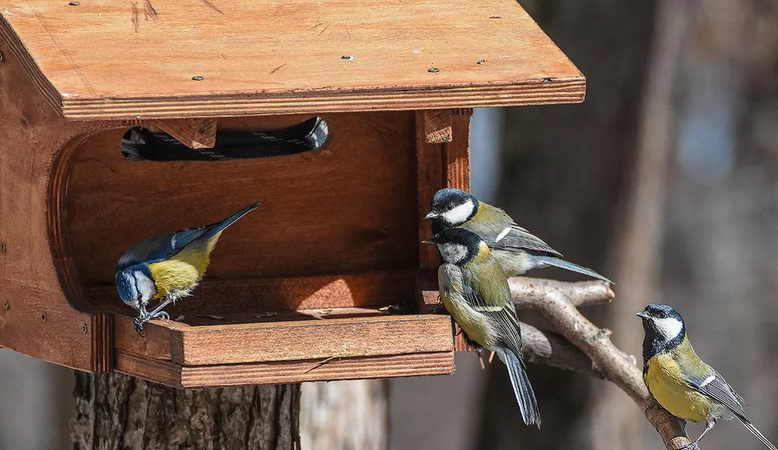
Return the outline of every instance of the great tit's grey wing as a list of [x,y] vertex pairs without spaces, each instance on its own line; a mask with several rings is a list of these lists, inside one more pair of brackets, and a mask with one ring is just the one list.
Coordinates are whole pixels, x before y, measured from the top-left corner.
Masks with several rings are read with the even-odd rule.
[[725,406],[736,415],[744,419],[748,419],[744,408],[745,402],[734,390],[720,374],[711,368],[711,373],[705,377],[699,376],[687,376],[685,380],[690,387],[708,396],[717,402]]
[[[473,309],[487,317],[502,341],[502,343],[514,351],[520,356],[522,355],[522,347],[520,329],[515,307],[510,298],[510,292],[507,282],[487,285],[480,284],[474,279],[465,281],[463,285],[463,297]],[[499,275],[505,280],[504,274],[494,274],[483,273],[476,280],[500,280]],[[482,270],[486,272],[498,270],[499,266],[494,263],[486,266],[482,266]]]
[[528,250],[556,257],[562,257],[562,254],[552,248],[542,240],[525,229],[519,226],[514,223],[506,227],[498,233],[494,239],[489,243],[491,247],[507,250]]

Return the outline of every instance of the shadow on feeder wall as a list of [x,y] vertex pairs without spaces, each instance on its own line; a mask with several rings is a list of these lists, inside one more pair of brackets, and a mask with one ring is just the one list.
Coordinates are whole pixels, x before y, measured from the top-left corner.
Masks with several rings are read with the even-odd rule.
[[147,128],[137,127],[132,128],[123,135],[121,141],[121,151],[125,158],[135,161],[209,161],[270,157],[296,154],[311,151],[323,150],[329,141],[329,126],[321,117],[314,117],[296,125],[279,129],[259,131],[239,130],[220,130],[216,132],[215,146],[207,148],[191,148],[164,131],[153,131]]

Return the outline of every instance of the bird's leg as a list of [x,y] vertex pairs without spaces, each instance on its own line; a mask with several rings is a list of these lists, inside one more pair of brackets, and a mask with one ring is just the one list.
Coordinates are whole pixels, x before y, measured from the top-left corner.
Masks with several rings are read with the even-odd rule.
[[716,421],[715,420],[711,420],[709,421],[708,421],[705,429],[697,439],[692,443],[688,445],[683,447],[682,450],[686,450],[699,449],[698,444],[705,434],[715,426]]
[[160,302],[160,304],[150,312],[146,312],[145,306],[142,307],[142,311],[140,316],[136,317],[134,321],[136,330],[139,334],[143,329],[144,325],[150,320],[156,318],[162,318],[167,320],[171,319],[168,313],[161,310],[164,308],[172,302],[173,302],[176,297],[171,294],[166,297],[164,301]]
[[166,297],[164,301],[160,302],[158,306],[148,314],[148,321],[155,318],[160,317],[167,319],[169,319],[169,314],[161,310],[171,303],[174,303],[177,297],[171,294]]
[[475,352],[479,360],[479,363],[482,370],[485,369],[485,366],[482,353],[483,349],[477,349]]

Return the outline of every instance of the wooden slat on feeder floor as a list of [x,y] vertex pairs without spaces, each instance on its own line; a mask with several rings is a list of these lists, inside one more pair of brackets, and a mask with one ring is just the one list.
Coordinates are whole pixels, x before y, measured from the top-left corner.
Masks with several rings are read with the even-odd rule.
[[336,0],[321,2],[306,0],[251,1],[149,0],[142,2],[75,2],[44,0],[10,0],[3,5],[0,31],[46,98],[67,118],[84,120],[279,114],[340,111],[427,109],[581,102],[585,91],[585,78],[514,0],[361,0]]
[[177,388],[195,388],[219,386],[231,386],[353,379],[417,376],[451,374],[454,369],[454,351],[443,352],[333,359],[297,361],[204,366],[182,366],[166,361],[149,359],[130,353],[116,351],[116,371]]
[[115,344],[117,349],[156,359],[168,360],[181,365],[205,365],[313,359],[356,357],[449,351],[453,348],[450,317],[445,315],[383,315],[373,317],[355,316],[348,318],[259,323],[219,324],[204,326],[191,326],[185,323],[165,320],[157,320],[147,325],[142,337],[135,333],[131,316],[115,316]]

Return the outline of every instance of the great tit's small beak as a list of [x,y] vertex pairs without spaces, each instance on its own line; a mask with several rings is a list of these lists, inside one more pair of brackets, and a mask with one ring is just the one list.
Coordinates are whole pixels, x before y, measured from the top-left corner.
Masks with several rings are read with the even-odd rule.
[[432,211],[429,211],[424,217],[425,220],[433,219],[439,216],[438,215],[438,214]]
[[426,239],[421,241],[425,244],[430,244],[435,245],[435,243],[433,239]]
[[648,320],[649,318],[650,320],[650,315],[645,311],[641,311],[635,314],[642,319]]

